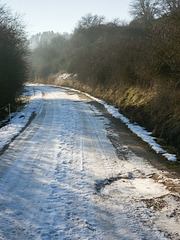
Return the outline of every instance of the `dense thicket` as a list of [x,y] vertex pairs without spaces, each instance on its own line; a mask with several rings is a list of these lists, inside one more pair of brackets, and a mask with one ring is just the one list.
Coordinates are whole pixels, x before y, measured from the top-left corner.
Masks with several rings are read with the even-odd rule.
[[[131,4],[131,12],[133,19],[128,25],[116,20],[109,22],[102,16],[88,14],[79,21],[72,35],[66,38],[60,35],[48,44],[36,48],[33,55],[39,62],[35,67],[36,79],[46,77],[51,74],[62,70],[78,74],[79,81],[84,85],[88,85],[94,90],[98,88],[103,92],[107,91],[111,92],[111,96],[107,92],[107,99],[113,102],[120,107],[120,111],[128,115],[132,120],[139,121],[143,125],[150,128],[156,136],[161,137],[170,145],[180,148],[180,66],[180,5],[179,0],[134,0]],[[124,97],[117,97],[116,93],[120,94]],[[115,95],[117,99],[114,101]]]
[[6,7],[1,5],[0,8],[0,105],[1,107],[9,103],[15,103],[16,94],[22,85],[27,79],[28,70],[27,57],[28,47],[24,31],[24,27],[20,23],[18,16],[13,16],[10,12]]

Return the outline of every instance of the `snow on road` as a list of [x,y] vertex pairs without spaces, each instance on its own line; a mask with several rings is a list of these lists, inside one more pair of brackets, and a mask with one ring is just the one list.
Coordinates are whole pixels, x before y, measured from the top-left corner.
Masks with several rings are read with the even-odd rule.
[[[142,239],[150,240],[161,239],[179,239],[179,217],[177,209],[179,203],[174,199],[179,197],[176,193],[172,194],[162,183],[167,180],[161,171],[156,170],[145,160],[129,150],[127,146],[120,146],[125,158],[118,158],[115,149],[107,136],[107,126],[110,126],[110,122],[91,102],[74,92],[47,86],[32,86],[43,93],[43,100],[34,97],[33,104],[38,105],[37,116],[27,128],[12,142],[7,150],[0,157],[0,239],[8,240],[15,239],[22,240],[27,239],[61,239],[77,240],[94,239],[102,240],[117,239],[135,240]],[[160,211],[146,206],[154,201],[160,204]],[[159,177],[156,182],[153,177],[156,173]],[[168,180],[175,181],[179,184],[178,180]],[[5,137],[5,132],[1,136]]]
[[[92,96],[86,93],[83,93],[87,96],[88,96],[92,99],[102,104],[112,116],[116,118],[121,120],[129,129],[143,140],[143,141],[148,143],[154,151],[161,154],[167,159],[170,161],[176,162],[177,160],[176,156],[175,154],[171,154],[169,153],[160,146],[155,140],[156,138],[152,136],[152,132],[148,132],[145,128],[138,125],[137,124],[136,122],[132,123],[131,123],[129,119],[120,114],[118,108],[108,104],[106,102]],[[79,90],[75,90],[75,91],[80,92]],[[72,89],[70,88],[64,88],[67,89]]]
[[29,104],[24,109],[19,112],[18,112],[11,114],[13,117],[10,122],[11,123],[4,126],[4,127],[0,129],[0,150],[2,150],[4,146],[10,143],[12,139],[13,138],[19,134],[19,133],[25,126],[28,122],[32,114],[33,113],[38,114],[41,109],[42,99],[42,92],[37,89],[36,89],[33,87],[25,87],[25,91],[23,95],[23,97],[30,97],[31,95],[31,101],[29,101]]

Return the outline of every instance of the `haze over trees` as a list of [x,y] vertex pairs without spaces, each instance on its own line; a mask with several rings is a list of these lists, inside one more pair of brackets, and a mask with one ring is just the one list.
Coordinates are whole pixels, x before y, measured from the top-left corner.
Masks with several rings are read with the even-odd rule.
[[122,22],[118,19],[111,21],[107,21],[104,16],[100,16],[88,14],[80,19],[72,35],[62,35],[60,34],[47,43],[40,44],[32,51],[33,73],[33,78],[44,82],[52,80],[52,75],[62,71],[78,74],[79,85],[75,86],[90,91],[105,100],[118,106],[121,112],[128,116],[132,121],[136,121],[153,131],[154,135],[163,139],[168,144],[180,148],[180,100],[179,96],[180,90],[180,41],[176,40],[180,38],[180,4],[178,0],[132,0],[130,7],[130,12],[133,16],[133,20],[129,24]]
[[[55,35],[47,41],[40,41],[32,55],[34,68],[34,72],[37,78],[46,77],[51,74],[56,72],[62,70],[78,73],[80,79],[84,81],[88,80],[90,84],[104,82],[111,83],[115,76],[116,82],[137,83],[148,86],[156,78],[163,78],[163,82],[169,76],[179,85],[179,43],[177,39],[180,29],[179,24],[180,18],[179,1],[175,0],[134,0],[130,7],[130,11],[134,19],[128,24],[122,23],[118,19],[110,22],[107,21],[104,16],[100,16],[88,14],[79,21],[72,35]],[[31,38],[43,38],[47,33],[34,36]],[[38,59],[38,63],[34,63]],[[122,77],[116,77],[117,75]]]
[[39,33],[35,35],[33,35],[30,39],[30,47],[31,49],[35,49],[35,48],[40,46],[41,45],[50,43],[52,39],[56,37],[57,35],[58,37],[58,33],[54,33],[53,31],[46,31],[48,32]]
[[21,20],[19,16],[13,16],[10,11],[6,6],[1,4],[0,7],[0,107],[1,107],[9,103],[15,103],[16,96],[17,92],[22,86],[25,81],[27,81],[28,73],[28,45],[23,25],[21,24]]
[[43,78],[44,80],[50,76],[52,74],[59,72],[60,68],[60,66],[65,69],[65,60],[63,59],[67,58],[67,48],[69,36],[68,34],[60,35],[62,34],[56,34],[52,32],[45,32],[45,33],[34,35],[31,39],[31,43],[33,43],[32,47],[33,46],[37,45],[37,47],[32,49],[31,61],[32,63],[32,78],[36,79]]

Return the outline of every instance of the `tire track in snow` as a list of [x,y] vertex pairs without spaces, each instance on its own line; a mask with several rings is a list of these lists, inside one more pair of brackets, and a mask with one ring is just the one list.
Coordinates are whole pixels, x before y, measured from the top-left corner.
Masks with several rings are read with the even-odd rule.
[[[135,161],[137,169],[141,167],[148,168],[142,161],[128,152],[127,162],[121,161],[116,155],[115,150],[106,135],[105,125],[108,124],[108,120],[101,116],[95,108],[84,100],[79,98],[76,94],[69,94],[65,91],[48,87],[38,87],[41,91],[45,93],[42,111],[34,120],[31,124],[14,142],[1,158],[1,161],[12,161],[11,165],[1,177],[0,182],[0,237],[3,239],[72,239],[96,239],[100,240],[119,239],[149,239],[153,240],[158,239],[166,239],[151,220],[151,217],[145,205],[123,195],[114,195],[116,190],[112,188],[105,194],[101,191],[98,195],[95,188],[95,183],[123,173],[132,168]],[[134,159],[132,164],[130,158]],[[10,159],[13,155],[13,161]]]

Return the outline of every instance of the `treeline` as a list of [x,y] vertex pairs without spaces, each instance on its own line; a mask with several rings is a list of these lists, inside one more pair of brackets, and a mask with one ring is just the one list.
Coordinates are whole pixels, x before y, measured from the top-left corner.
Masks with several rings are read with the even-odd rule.
[[82,81],[88,81],[92,84],[102,83],[104,84],[121,83],[138,84],[145,87],[149,87],[153,81],[161,80],[169,83],[173,81],[175,87],[179,87],[180,72],[179,68],[180,52],[180,41],[178,41],[180,34],[180,4],[178,0],[163,0],[159,1],[147,0],[134,0],[131,6],[131,12],[134,18],[129,24],[121,23],[118,19],[108,23],[103,16],[100,16],[88,14],[79,21],[72,35],[57,35],[49,42],[40,42],[38,46],[33,52],[32,56],[34,68],[34,74],[36,78],[47,77],[51,74],[56,72],[62,70],[78,73],[79,77]]
[[[63,35],[51,32],[47,32],[40,34],[40,33],[33,36],[30,40],[32,44],[31,64],[32,68],[32,78],[36,80],[39,79],[43,79],[44,82],[51,74],[54,74],[58,72],[62,69],[66,70],[66,65],[67,51],[69,44],[69,35],[67,34],[63,34]],[[33,46],[37,46],[38,47],[33,48]]]
[[21,20],[18,15],[13,16],[10,11],[6,6],[1,4],[0,7],[0,108],[9,103],[15,103],[16,95],[18,90],[22,87],[23,83],[27,80],[28,72],[28,58],[27,60],[28,52],[28,46],[25,33],[24,28],[20,22]]
[[65,71],[78,74],[78,80],[84,85],[91,87],[92,91],[100,95],[105,92],[104,97],[118,106],[122,112],[129,116],[132,120],[144,125],[154,132],[154,135],[163,139],[168,145],[176,146],[180,150],[180,99],[179,97],[180,89],[180,0],[133,0],[130,9],[133,19],[129,24],[123,23],[117,19],[109,22],[102,16],[88,14],[79,21],[72,35],[68,36],[60,35],[53,39],[50,43],[40,45],[34,50],[32,55],[34,68],[34,79],[46,79],[53,74],[59,71]]
[[30,39],[30,49],[34,49],[38,47],[43,44],[47,44],[51,42],[52,39],[59,35],[58,33],[54,33],[53,31],[45,31],[47,32],[40,33],[33,35]]

